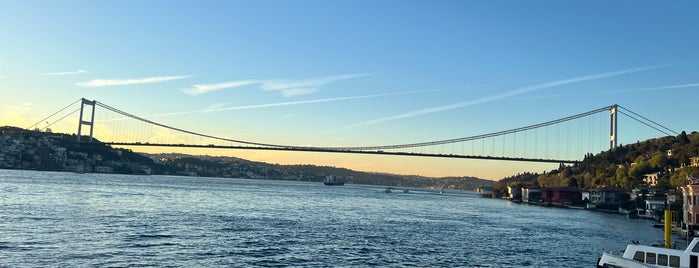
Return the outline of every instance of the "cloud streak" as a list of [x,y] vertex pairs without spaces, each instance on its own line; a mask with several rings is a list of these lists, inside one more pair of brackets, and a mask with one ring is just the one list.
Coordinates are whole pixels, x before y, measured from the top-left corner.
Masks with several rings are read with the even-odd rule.
[[672,85],[668,86],[652,87],[646,88],[642,88],[628,89],[622,90],[612,91],[609,93],[619,93],[634,92],[649,91],[653,91],[669,89],[689,88],[694,87],[699,87],[699,83],[694,83],[692,84]]
[[318,78],[309,79],[303,80],[266,80],[262,82],[261,88],[266,91],[272,91],[289,89],[298,88],[316,88],[336,81],[367,76],[371,74],[368,73],[364,73],[360,74],[352,74],[333,76]]
[[78,71],[60,72],[55,72],[43,73],[40,75],[51,76],[60,76],[75,75],[87,73],[87,71],[83,70],[76,70]]
[[78,83],[75,85],[82,87],[98,87],[117,86],[139,84],[156,83],[177,80],[187,78],[190,76],[162,76],[160,77],[151,77],[132,79],[95,79],[85,82]]
[[197,111],[176,112],[170,113],[158,114],[143,116],[146,117],[163,117],[185,115],[203,113],[238,110],[245,110],[267,108],[299,105],[341,101],[361,99],[382,97],[412,94],[427,92],[429,91],[404,91],[406,92],[386,93],[380,94],[366,95],[343,97],[319,99],[299,101],[285,102],[251,105],[219,108],[214,106],[207,107],[205,110]]
[[316,78],[301,80],[285,80],[277,79],[255,80],[240,80],[214,84],[201,84],[195,85],[191,88],[184,89],[183,92],[195,96],[224,89],[240,87],[255,84],[259,84],[259,88],[264,91],[280,91],[283,96],[288,97],[310,94],[318,91],[323,86],[336,81],[372,75],[368,73],[362,73],[360,74],[351,74]]
[[658,65],[627,69],[596,74],[587,75],[566,79],[549,82],[520,88],[513,90],[483,97],[478,99],[461,102],[445,105],[416,110],[401,114],[371,120],[351,125],[338,129],[337,131],[369,125],[383,123],[396,120],[409,118],[437,112],[445,111],[474,105],[497,101],[519,95],[544,89],[559,86],[599,79],[617,76],[644,71],[660,68],[669,65],[665,64],[663,65]]
[[208,113],[213,110],[223,107],[227,105],[227,103],[218,103],[209,106],[202,110],[202,113]]
[[191,88],[185,89],[182,91],[191,95],[196,96],[207,93],[224,89],[244,86],[252,84],[260,83],[260,80],[241,80],[239,81],[234,81],[215,84],[203,84],[195,85]]
[[7,111],[14,113],[23,113],[28,111],[32,108],[33,104],[28,102],[26,102],[16,105],[6,105],[4,106]]

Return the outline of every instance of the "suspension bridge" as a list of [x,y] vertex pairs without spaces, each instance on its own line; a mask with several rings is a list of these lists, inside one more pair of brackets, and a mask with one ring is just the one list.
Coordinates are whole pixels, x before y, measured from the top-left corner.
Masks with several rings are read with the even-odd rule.
[[268,143],[222,137],[207,134],[157,122],[127,112],[97,101],[81,98],[27,128],[32,129],[46,130],[59,122],[68,121],[77,122],[76,142],[92,142],[96,139],[106,144],[119,147],[163,147],[287,151],[358,154],[395,155],[401,156],[479,159],[551,163],[577,163],[587,154],[613,148],[618,145],[618,118],[620,114],[668,136],[678,133],[626,108],[616,104],[545,122],[491,133],[446,139],[411,143],[380,145],[354,146],[304,146]]

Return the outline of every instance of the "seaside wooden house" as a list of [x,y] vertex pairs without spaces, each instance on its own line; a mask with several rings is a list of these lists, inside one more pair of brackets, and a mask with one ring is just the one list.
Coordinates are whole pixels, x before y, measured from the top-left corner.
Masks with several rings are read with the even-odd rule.
[[589,189],[589,198],[588,208],[602,209],[613,210],[617,210],[622,207],[626,205],[629,200],[629,194],[624,189],[616,187],[611,187],[607,186],[605,187]]
[[543,203],[553,205],[565,205],[582,204],[582,194],[580,190],[574,187],[564,187],[562,188],[545,188],[541,190],[541,198]]
[[522,189],[522,201],[528,203],[536,203],[541,202],[542,191],[542,187],[535,186],[533,187],[525,188],[524,186]]

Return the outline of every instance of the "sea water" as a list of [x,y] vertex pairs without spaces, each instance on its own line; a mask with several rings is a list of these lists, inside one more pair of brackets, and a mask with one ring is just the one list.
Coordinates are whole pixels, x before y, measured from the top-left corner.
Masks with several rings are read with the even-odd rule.
[[269,180],[163,176],[96,174],[0,170],[0,267],[145,267],[270,267],[285,266],[308,267],[406,267],[593,267],[602,251],[617,251],[633,240],[649,244],[662,244],[662,230],[653,228],[649,220],[631,220],[620,214],[516,204],[504,200],[484,198],[469,192],[441,192],[424,189],[410,189],[406,194],[401,187],[387,194],[386,187],[359,185],[325,186],[321,183]]

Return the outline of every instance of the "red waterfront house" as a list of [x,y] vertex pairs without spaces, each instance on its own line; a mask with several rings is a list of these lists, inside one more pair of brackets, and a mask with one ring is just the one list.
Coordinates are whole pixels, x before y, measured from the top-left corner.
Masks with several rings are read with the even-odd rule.
[[543,203],[553,205],[564,205],[580,204],[582,201],[582,193],[577,188],[573,187],[566,187],[562,188],[545,188],[541,190],[541,195]]

